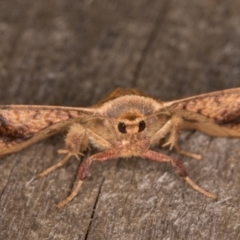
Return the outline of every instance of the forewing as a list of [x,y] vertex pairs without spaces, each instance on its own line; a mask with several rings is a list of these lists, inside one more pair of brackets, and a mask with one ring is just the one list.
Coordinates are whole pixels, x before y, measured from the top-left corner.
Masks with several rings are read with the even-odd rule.
[[184,128],[195,128],[212,135],[221,136],[240,136],[240,88],[231,89],[220,91],[199,95],[192,97],[176,101],[166,102],[164,104],[165,109],[166,109],[180,115],[185,122]]
[[46,138],[59,132],[63,130],[69,126],[73,122],[79,121],[80,122],[85,120],[94,113],[94,109],[80,108],[57,107],[53,106],[40,106],[8,105],[6,106],[0,106],[0,156],[10,153],[18,151],[27,146],[42,139]]

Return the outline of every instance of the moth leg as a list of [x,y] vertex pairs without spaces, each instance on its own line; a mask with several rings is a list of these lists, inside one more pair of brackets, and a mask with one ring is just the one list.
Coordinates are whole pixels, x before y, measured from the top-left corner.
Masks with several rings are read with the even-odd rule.
[[174,146],[178,153],[179,153],[186,156],[193,158],[197,160],[201,160],[202,158],[203,157],[199,154],[194,153],[186,151],[181,148],[178,143],[174,143],[176,144]]
[[87,135],[90,142],[95,148],[101,149],[103,150],[110,149],[112,148],[112,144],[107,141],[100,136],[93,132],[93,131],[89,129],[85,130],[87,131]]
[[202,158],[201,155],[189,152],[182,149],[177,142],[178,139],[181,131],[180,125],[182,120],[180,118],[176,117],[174,117],[174,118],[170,120],[153,136],[151,140],[154,142],[156,142],[156,140],[161,138],[170,132],[170,135],[166,143],[165,143],[161,146],[165,147],[169,145],[170,145],[170,151],[173,147],[181,154],[199,160]]
[[149,150],[146,153],[142,154],[142,157],[144,157],[154,161],[161,162],[170,162],[175,169],[176,173],[177,173],[184,179],[185,179],[188,184],[193,188],[204,195],[211,198],[216,199],[217,199],[217,195],[216,195],[205,190],[192,181],[188,175],[184,166],[182,162],[178,160],[173,159],[167,156],[160,153]]
[[183,150],[178,144],[177,141],[180,134],[181,129],[180,126],[182,120],[181,119],[177,117],[173,117],[172,119],[168,120],[166,124],[155,134],[152,136],[151,141],[152,144],[157,144],[160,138],[161,139],[162,138],[170,132],[170,135],[167,142],[162,145],[164,147],[168,145],[170,145],[170,150],[174,147],[180,154],[200,160],[201,159],[201,155],[200,155]]
[[41,177],[43,177],[49,174],[49,173],[62,166],[67,162],[68,162],[68,161],[72,155],[71,154],[67,154],[63,159],[56,164],[55,164],[50,167],[46,169],[38,175]]
[[75,197],[78,193],[81,187],[83,180],[86,179],[89,173],[89,169],[93,161],[104,161],[109,160],[113,158],[115,158],[119,155],[113,150],[108,150],[106,151],[97,153],[91,156],[85,161],[81,164],[78,171],[79,179],[79,180],[75,188],[69,196],[64,200],[57,205],[58,208],[60,208],[64,206],[74,199]]
[[164,137],[169,133],[170,133],[170,135],[167,142],[163,144],[163,147],[170,145],[170,150],[171,150],[177,141],[180,133],[181,128],[180,127],[182,121],[180,117],[175,116],[171,118],[173,119],[168,120],[166,124],[155,134],[152,136],[151,141],[152,144],[156,144],[159,140],[160,139]]
[[167,135],[170,131],[173,126],[172,120],[168,120],[166,124],[152,136],[150,142],[151,140],[151,144],[158,144],[159,140],[165,137],[165,135]]
[[79,124],[73,124],[70,128],[65,140],[66,148],[67,149],[60,150],[57,152],[62,153],[67,155],[61,160],[61,161],[46,169],[46,170],[39,174],[40,178],[45,176],[56,169],[62,166],[69,160],[71,156],[75,156],[79,159],[78,155],[83,155],[81,152],[87,149],[88,145],[88,142],[86,134],[86,130]]
[[170,150],[174,147],[179,137],[181,130],[180,125],[182,121],[180,118],[175,117],[175,118],[172,119],[172,122],[170,131],[170,135],[166,143],[165,143],[161,146],[165,147],[169,145]]

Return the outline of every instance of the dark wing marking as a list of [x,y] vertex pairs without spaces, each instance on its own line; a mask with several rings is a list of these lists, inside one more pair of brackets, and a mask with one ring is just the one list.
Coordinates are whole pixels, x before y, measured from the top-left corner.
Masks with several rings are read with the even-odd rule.
[[176,113],[176,114],[180,114],[185,121],[184,128],[194,128],[202,131],[208,134],[219,136],[227,136],[240,137],[240,87],[232,89],[214,92],[195,96],[179,100],[164,103],[165,109],[169,110]]
[[72,123],[76,121],[81,121],[94,114],[94,109],[82,108],[54,107],[56,106],[40,106],[8,105],[6,106],[0,106],[0,156],[3,155],[21,150],[21,149],[30,145],[42,139],[46,138],[59,132],[68,127]]

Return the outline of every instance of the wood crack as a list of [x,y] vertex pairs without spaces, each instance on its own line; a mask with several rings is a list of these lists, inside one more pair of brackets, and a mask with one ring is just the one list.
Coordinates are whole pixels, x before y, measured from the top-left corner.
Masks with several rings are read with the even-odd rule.
[[158,33],[159,33],[159,29],[164,20],[165,17],[168,11],[170,1],[166,0],[165,0],[161,6],[152,30],[144,48],[142,52],[141,57],[137,64],[136,68],[133,75],[133,82],[136,82],[138,79],[143,65],[145,61],[151,46],[156,38]]
[[102,186],[105,180],[105,179],[104,177],[100,185],[97,197],[96,198],[95,203],[94,203],[92,212],[89,223],[86,234],[85,235],[84,240],[87,240],[91,229],[92,223],[92,221],[94,218],[95,213],[98,201],[102,190]]

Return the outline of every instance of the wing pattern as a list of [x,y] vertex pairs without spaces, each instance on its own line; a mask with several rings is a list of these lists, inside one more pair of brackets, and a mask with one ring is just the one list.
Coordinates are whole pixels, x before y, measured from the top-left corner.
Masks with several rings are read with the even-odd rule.
[[234,89],[225,90],[206,94],[204,94],[184,99],[175,101],[167,102],[164,104],[166,108],[167,107],[173,108],[177,110],[183,110],[194,113],[197,113],[206,117],[213,120],[219,124],[240,124],[240,88],[236,88]]
[[4,155],[8,153],[17,151],[39,140],[46,138],[59,132],[68,126],[72,122],[82,119],[90,113],[83,108],[68,108],[62,107],[40,106],[30,106],[12,105],[0,107],[0,155]]
[[165,102],[164,105],[165,109],[166,109],[180,115],[185,122],[183,129],[196,129],[213,136],[240,137],[240,88],[232,89],[214,92],[195,96],[187,98],[169,102]]

